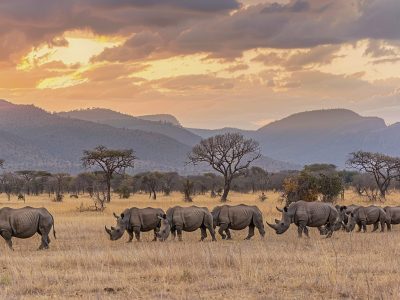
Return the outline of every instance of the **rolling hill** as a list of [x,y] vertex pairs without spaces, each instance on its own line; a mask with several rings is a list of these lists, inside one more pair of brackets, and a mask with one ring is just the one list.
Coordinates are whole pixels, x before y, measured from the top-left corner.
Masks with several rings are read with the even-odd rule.
[[[136,154],[139,159],[133,171],[138,172],[151,170],[168,171],[175,171],[185,174],[194,174],[209,171],[208,166],[185,166],[186,158],[191,149],[191,145],[198,142],[201,138],[191,133],[182,127],[157,121],[142,120],[110,111],[102,110],[83,111],[85,120],[74,118],[67,114],[52,114],[32,105],[16,105],[0,99],[0,157],[6,159],[6,167],[12,170],[31,169],[39,169],[54,172],[66,172],[75,173],[83,171],[80,160],[83,150],[93,148],[98,145],[104,145],[111,148],[134,149]],[[270,167],[273,171],[289,168],[296,168],[296,165],[280,162],[266,157],[259,161],[265,167]],[[174,134],[178,135],[177,139],[173,139]],[[78,117],[82,114],[77,113],[74,117]],[[138,127],[133,125],[137,121]]]

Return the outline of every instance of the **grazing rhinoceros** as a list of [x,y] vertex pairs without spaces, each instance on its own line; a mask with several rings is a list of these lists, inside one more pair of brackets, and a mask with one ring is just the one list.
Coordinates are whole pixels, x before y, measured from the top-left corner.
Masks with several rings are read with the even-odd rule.
[[212,237],[212,241],[216,241],[215,236],[215,232],[213,226],[213,218],[209,210],[205,207],[196,207],[198,206],[185,207],[175,206],[167,210],[166,214],[160,217],[161,221],[161,226],[160,230],[157,235],[160,240],[164,241],[168,238],[170,231],[175,239],[177,231],[179,241],[182,241],[182,231],[191,232],[201,228],[201,242],[207,237],[206,229],[208,229]]
[[380,222],[381,226],[381,232],[383,232],[385,227],[386,218],[386,214],[384,210],[380,207],[372,205],[367,207],[359,207],[355,209],[351,213],[347,214],[348,216],[348,223],[345,225],[347,233],[353,231],[356,224],[359,226],[359,231],[363,230],[364,233],[367,230],[366,225],[374,224],[373,232],[377,230]]
[[291,223],[293,223],[298,226],[298,236],[301,237],[303,232],[308,238],[308,230],[307,226],[312,227],[320,227],[325,225],[327,228],[327,238],[331,237],[333,233],[333,228],[339,220],[339,215],[335,207],[329,204],[321,202],[312,202],[298,201],[293,203],[288,207],[286,207],[282,210],[278,209],[278,211],[282,212],[282,217],[280,221],[276,220],[274,225],[267,222],[267,224],[276,231],[277,234],[282,234],[288,229]]
[[117,220],[117,224],[115,228],[108,229],[105,225],[105,230],[109,235],[111,240],[117,240],[121,238],[125,231],[127,231],[129,235],[129,239],[128,242],[132,242],[134,232],[137,241],[140,241],[140,232],[146,232],[154,229],[154,237],[153,241],[157,241],[157,233],[160,228],[161,222],[159,218],[164,215],[164,211],[159,208],[141,208],[132,207],[134,208],[125,209],[123,213],[119,216],[113,213]]
[[[360,206],[356,205],[352,205],[344,206],[336,205],[335,207],[339,214],[339,218],[337,223],[333,226],[333,231],[337,231],[341,229],[346,230],[346,227],[345,227],[348,222],[348,214],[352,212],[352,211]],[[324,225],[323,227],[317,228],[320,230],[320,234],[325,236],[328,232],[328,231]],[[359,227],[359,230],[361,230],[361,227]]]
[[400,206],[392,207],[388,206],[384,208],[384,210],[386,214],[386,222],[388,231],[390,231],[392,226],[392,225],[399,224],[400,224]]
[[0,235],[4,238],[10,249],[12,249],[12,237],[21,238],[23,239],[32,237],[35,233],[39,233],[41,236],[41,245],[39,246],[39,250],[48,249],[50,241],[49,234],[53,226],[53,234],[56,239],[56,235],[54,225],[54,218],[48,211],[46,208],[37,208],[27,207],[16,209],[5,207],[0,209]]
[[[235,230],[242,230],[249,226],[248,236],[245,238],[248,240],[254,236],[254,230],[256,226],[261,236],[264,237],[265,233],[262,214],[257,206],[250,206],[242,204],[241,205],[233,206],[226,205],[220,206],[214,208],[211,213],[213,217],[213,223],[214,229],[219,225],[219,229],[218,231],[222,238],[230,240],[231,238],[230,229]],[[226,234],[225,236],[224,231]]]

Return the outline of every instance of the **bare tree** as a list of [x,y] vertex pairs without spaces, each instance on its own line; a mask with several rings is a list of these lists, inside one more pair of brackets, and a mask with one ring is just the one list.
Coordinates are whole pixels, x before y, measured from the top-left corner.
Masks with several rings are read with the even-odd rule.
[[104,146],[99,146],[92,150],[85,150],[82,158],[82,162],[84,167],[91,167],[96,166],[102,169],[107,187],[107,202],[111,202],[111,180],[114,174],[114,173],[123,174],[127,168],[133,168],[136,158],[132,149],[124,150],[120,150],[108,149]]
[[350,159],[348,159],[347,164],[351,167],[367,173],[372,174],[377,185],[379,189],[380,195],[384,200],[387,191],[393,179],[399,178],[400,162],[400,158],[390,156],[379,153],[375,153],[360,151],[351,153]]
[[196,165],[203,162],[207,163],[216,171],[222,174],[224,178],[224,190],[221,199],[222,203],[226,201],[231,187],[232,180],[247,170],[251,163],[261,156],[260,151],[259,143],[251,139],[247,139],[242,135],[238,133],[227,133],[222,135],[217,135],[201,141],[198,145],[194,146],[190,154],[188,155],[189,163]]

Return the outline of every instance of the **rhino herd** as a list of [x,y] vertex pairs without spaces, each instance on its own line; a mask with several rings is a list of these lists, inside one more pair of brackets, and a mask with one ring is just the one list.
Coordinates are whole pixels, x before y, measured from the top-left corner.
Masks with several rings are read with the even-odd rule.
[[[248,228],[247,241],[253,237],[256,227],[261,237],[265,237],[265,231],[262,213],[258,207],[241,204],[236,206],[224,205],[215,207],[211,212],[205,207],[183,207],[177,206],[169,208],[166,212],[159,208],[130,208],[125,210],[119,215],[114,214],[116,221],[116,227],[104,228],[112,241],[120,239],[126,231],[129,235],[129,242],[133,241],[133,235],[139,242],[141,232],[154,231],[154,240],[166,241],[171,234],[174,239],[178,235],[178,240],[182,242],[182,232],[192,232],[200,229],[202,242],[207,236],[207,231],[211,236],[212,240],[216,241],[215,231],[218,226],[218,232],[222,239],[232,240],[231,230],[241,230]],[[278,235],[286,232],[292,223],[298,227],[298,236],[302,238],[303,232],[308,238],[309,232],[308,227],[315,227],[319,229],[320,234],[330,238],[336,230],[353,231],[357,225],[359,231],[367,232],[367,225],[373,225],[373,231],[380,229],[382,233],[386,228],[389,232],[394,224],[400,224],[400,206],[394,207],[381,207],[372,205],[367,207],[354,205],[342,206],[319,202],[312,202],[298,201],[282,209],[276,208],[282,215],[280,220],[276,219],[274,223],[267,223]],[[5,207],[0,209],[0,234],[12,250],[12,237],[26,239],[37,233],[41,236],[41,243],[38,250],[48,249],[50,241],[49,235],[53,227],[53,237],[56,238],[53,216],[44,208],[37,208],[27,207],[16,209]]]

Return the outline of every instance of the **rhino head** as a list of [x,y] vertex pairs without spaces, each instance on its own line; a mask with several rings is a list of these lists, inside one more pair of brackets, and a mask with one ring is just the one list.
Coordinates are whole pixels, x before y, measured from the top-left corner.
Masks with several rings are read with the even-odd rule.
[[355,217],[353,213],[352,212],[348,214],[347,213],[348,220],[346,225],[344,225],[347,232],[350,232],[354,230],[356,223]]
[[114,241],[120,239],[123,235],[128,226],[129,218],[127,218],[127,215],[123,213],[119,216],[114,213],[113,212],[115,219],[116,217],[117,221],[116,227],[111,226],[111,229],[108,229],[106,225],[105,228],[105,229],[108,234],[109,234],[110,240]]
[[158,216],[161,222],[160,227],[159,233],[158,231],[157,236],[160,241],[164,241],[168,239],[171,229],[171,225],[165,214],[162,216]]
[[281,220],[275,220],[275,224],[271,224],[267,222],[267,225],[273,229],[275,230],[276,234],[282,234],[287,231],[290,226],[291,222],[291,218],[289,215],[287,206],[286,208],[285,206],[283,210],[276,208],[278,211],[282,213],[282,217]]

